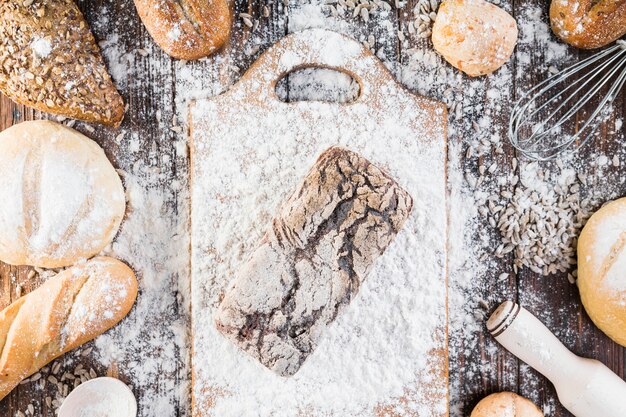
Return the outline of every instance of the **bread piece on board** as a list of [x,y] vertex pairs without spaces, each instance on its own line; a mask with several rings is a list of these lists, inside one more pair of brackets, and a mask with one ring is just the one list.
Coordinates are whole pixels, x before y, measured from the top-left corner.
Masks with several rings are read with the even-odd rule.
[[208,56],[224,45],[229,39],[232,19],[229,3],[225,0],[135,0],[137,11],[148,31],[159,46],[168,54],[175,58],[193,60]]
[[41,287],[14,302],[0,313],[0,399],[4,398],[21,381],[36,372],[54,359],[103,333],[123,319],[131,309],[137,295],[137,283],[133,271],[122,262],[109,257],[100,257],[66,270],[47,280]]
[[233,284],[227,291],[216,315],[216,324],[219,331],[270,369],[282,376],[290,376],[296,373],[316,347],[325,328],[354,297],[374,263],[394,239],[412,210],[412,198],[394,180],[380,169],[354,152],[336,147],[324,152],[296,190],[280,209],[257,248],[238,272]]
[[54,268],[72,265],[82,259],[88,259],[99,253],[114,239],[125,213],[125,193],[120,177],[98,144],[80,133],[61,124],[50,121],[28,121],[13,126],[0,133],[0,194],[9,197],[0,206],[0,260],[13,265],[31,265],[49,268]]
[[16,102],[43,111],[85,121],[119,126],[124,116],[124,104],[108,73],[95,40],[81,12],[72,0],[31,0],[27,1],[0,1],[0,91]]
[[602,47],[622,37],[626,32],[626,0],[552,0],[550,11],[551,26],[556,35],[568,43],[579,48],[590,49]]

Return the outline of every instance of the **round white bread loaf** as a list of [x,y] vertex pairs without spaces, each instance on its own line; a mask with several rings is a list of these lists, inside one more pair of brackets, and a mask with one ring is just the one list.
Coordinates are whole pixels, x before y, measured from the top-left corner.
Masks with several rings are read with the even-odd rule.
[[623,346],[626,346],[626,198],[622,198],[609,203],[593,214],[583,229],[578,242],[578,285],[584,307],[595,324],[612,339]]
[[47,268],[53,268],[71,265],[84,258],[89,258],[101,251],[115,236],[125,212],[125,194],[120,178],[98,144],[76,131],[59,124],[48,121],[31,121],[16,125],[0,133],[0,193],[3,199],[0,209],[0,260],[13,265],[30,265]]
[[453,66],[471,76],[477,76],[492,73],[509,60],[517,41],[518,33],[516,21],[504,10],[483,0],[445,0],[439,8],[432,32],[432,39],[435,49]]
[[514,393],[510,392],[503,392],[490,395],[479,402],[472,412],[470,417],[544,417],[544,415],[538,407],[529,400]]

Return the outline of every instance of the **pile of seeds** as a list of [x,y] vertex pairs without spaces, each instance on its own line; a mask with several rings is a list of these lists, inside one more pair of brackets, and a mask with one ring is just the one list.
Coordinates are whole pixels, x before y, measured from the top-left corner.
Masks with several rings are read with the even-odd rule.
[[[325,0],[324,2],[326,7],[334,17],[343,17],[348,14],[355,18],[359,18],[365,22],[368,22],[372,16],[376,15],[376,13],[383,11],[387,12],[392,10],[392,5],[384,0]],[[402,8],[406,3],[403,1],[396,0],[395,3],[396,8]]]
[[419,0],[419,1],[413,10],[415,20],[409,22],[407,30],[409,34],[416,34],[422,38],[428,38],[432,33],[432,25],[435,21],[437,16],[437,12],[439,5],[439,0]]
[[[56,387],[54,398],[51,396],[46,396],[44,400],[45,404],[36,405],[32,403],[28,405],[24,411],[18,411],[15,417],[22,417],[33,416],[43,414],[41,411],[44,407],[55,410],[56,413],[63,401],[71,391],[83,383],[98,376],[94,369],[87,369],[81,364],[76,365],[72,371],[61,371],[62,366],[61,359],[43,368],[38,372],[28,378],[23,380],[19,385],[36,384],[35,389],[42,390],[50,385]],[[87,357],[92,353],[92,347],[82,350],[76,351],[77,357]],[[38,408],[40,412],[34,414]]]
[[[488,197],[486,206],[479,207],[479,212],[488,218],[491,225],[499,231],[502,241],[495,251],[495,256],[502,258],[513,253],[515,273],[524,266],[536,273],[546,276],[558,272],[568,272],[576,266],[576,249],[578,235],[590,215],[592,203],[587,199],[582,199],[580,195],[580,183],[587,181],[583,175],[578,175],[572,170],[561,169],[553,173],[546,169],[541,169],[537,163],[531,163],[520,167],[519,185],[514,192],[506,190]],[[575,272],[568,277],[574,283]]]

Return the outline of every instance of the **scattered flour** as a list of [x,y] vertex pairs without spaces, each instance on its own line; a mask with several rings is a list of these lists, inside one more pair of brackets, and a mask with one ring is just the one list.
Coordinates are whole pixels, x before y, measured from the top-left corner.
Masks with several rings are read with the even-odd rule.
[[37,38],[32,41],[31,46],[32,49],[37,56],[41,58],[45,58],[49,56],[53,49],[52,44],[48,39],[41,38]]
[[[153,137],[128,125],[119,138],[120,148],[131,152],[115,162],[128,173],[124,181],[129,195],[129,214],[108,253],[126,261],[138,274],[141,292],[136,306],[124,322],[95,341],[97,355],[104,367],[115,362],[137,392],[141,416],[190,415],[189,310],[188,234],[186,125],[188,101],[218,94],[226,90],[267,47],[283,35],[262,25],[252,33],[246,45],[234,45],[214,57],[194,62],[171,62],[145,35],[126,40],[128,29],[136,24],[131,2],[126,19],[111,22],[109,5],[104,5],[92,23],[113,78],[124,94],[130,91],[148,101],[155,108],[142,109],[140,117],[153,120],[161,133]],[[369,18],[366,26],[347,16],[332,16],[321,1],[292,1],[288,8],[278,5],[279,15],[271,17],[273,24],[293,31],[311,27],[328,27],[348,34],[369,45],[405,86],[415,92],[444,101],[450,109],[448,182],[450,214],[449,235],[449,296],[451,416],[468,416],[473,399],[485,392],[485,385],[498,381],[506,387],[518,387],[517,373],[527,375],[520,388],[549,414],[558,409],[554,397],[545,395],[543,382],[525,366],[506,360],[514,371],[500,376],[491,360],[501,359],[501,351],[482,329],[486,312],[506,297],[515,298],[516,276],[495,277],[493,272],[509,265],[491,255],[500,243],[496,231],[486,228],[477,211],[491,193],[514,189],[511,180],[520,173],[502,162],[507,136],[502,127],[513,97],[525,88],[525,82],[515,85],[512,73],[513,62],[529,73],[536,61],[546,66],[561,67],[572,59],[569,49],[552,37],[543,9],[533,5],[524,6],[517,17],[521,35],[514,60],[490,76],[470,80],[451,68],[434,52],[428,40],[409,33],[397,34],[390,22],[397,14],[381,12]],[[403,280],[390,287],[375,279],[360,295],[360,304],[351,305],[344,318],[345,326],[365,312],[382,325],[352,333],[333,330],[328,338],[339,344],[374,336],[383,337],[402,331],[370,301],[384,299],[394,292],[400,301],[397,311],[408,315],[417,301],[396,292]],[[614,155],[608,152],[571,162],[575,169],[591,169],[599,179],[623,184],[613,168]],[[374,392],[333,391],[338,385],[328,374],[328,387],[315,393],[314,402],[349,401],[353,412],[369,402],[363,399]],[[294,87],[302,99],[313,85],[312,98],[328,97],[329,91],[318,86],[332,80],[327,73],[325,81],[311,80],[316,76],[310,72],[303,76],[294,76],[284,88]],[[261,390],[269,396],[278,393],[288,407],[301,397],[287,398],[294,381],[273,382],[263,379],[267,384]],[[541,318],[555,326],[572,311],[565,306]],[[349,372],[347,351],[332,358],[347,379],[357,380]],[[541,294],[529,292],[518,295],[526,304],[545,304]],[[392,378],[383,368],[373,368],[365,381]],[[598,196],[604,200],[618,196],[617,190],[599,187]],[[330,358],[337,353],[331,342],[315,353]],[[274,208],[281,196],[267,196],[260,204]],[[615,121],[616,141],[624,140],[622,120]],[[578,339],[568,329],[558,336],[571,343]],[[372,346],[364,355],[381,355],[381,345]],[[481,174],[481,167],[495,164],[495,171]],[[135,161],[140,149],[148,149],[146,158]],[[422,336],[418,332],[403,339],[410,343]],[[238,358],[239,352],[225,344],[228,354]],[[245,379],[240,369],[231,369],[235,377]],[[322,368],[309,370],[323,380]],[[146,87],[158,76],[162,85]],[[258,239],[258,233],[249,236],[251,246]],[[544,180],[537,187],[549,187],[554,184]],[[377,328],[390,331],[379,335],[372,334]],[[403,354],[393,357],[396,369]],[[394,391],[400,387],[393,383],[386,389]],[[68,366],[76,359],[66,354]],[[268,154],[267,165],[277,162]],[[156,117],[156,108],[163,111],[162,117]],[[180,122],[180,131],[170,130]],[[400,13],[408,12],[400,2]],[[484,340],[486,349],[477,349]],[[32,49],[46,50],[39,45]]]

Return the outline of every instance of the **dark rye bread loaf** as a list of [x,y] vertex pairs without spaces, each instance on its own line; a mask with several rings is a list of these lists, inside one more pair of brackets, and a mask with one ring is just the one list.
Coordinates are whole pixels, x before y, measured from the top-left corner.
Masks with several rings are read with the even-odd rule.
[[0,1],[0,91],[16,102],[43,111],[85,121],[118,126],[124,117],[124,103],[108,73],[95,40],[81,12],[72,0],[20,0],[16,1]]
[[216,324],[219,331],[270,369],[282,376],[290,376],[296,373],[318,344],[324,330],[350,302],[356,294],[375,261],[394,239],[412,210],[412,198],[391,177],[359,155],[346,149],[334,147],[324,152],[289,199],[283,204],[257,248],[237,273],[232,286],[228,289],[216,315]]

